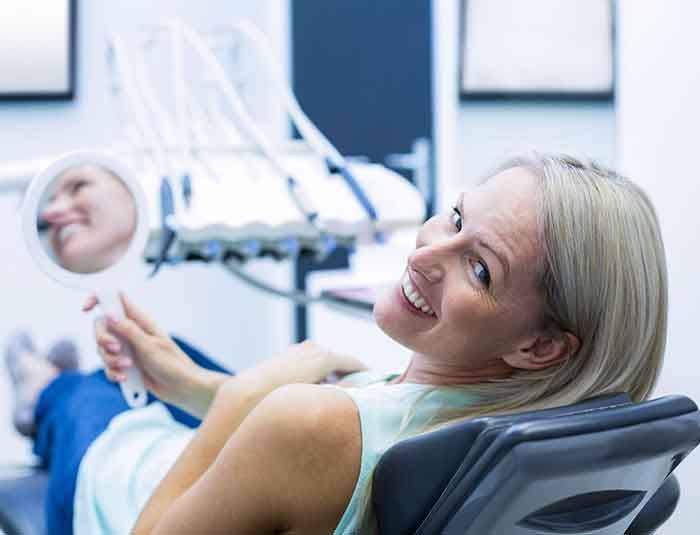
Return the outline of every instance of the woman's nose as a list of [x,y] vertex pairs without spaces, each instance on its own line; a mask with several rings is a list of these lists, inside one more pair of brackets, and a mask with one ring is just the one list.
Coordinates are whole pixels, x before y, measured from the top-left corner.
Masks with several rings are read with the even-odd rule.
[[408,262],[409,268],[423,276],[429,283],[436,283],[442,280],[446,271],[446,264],[449,252],[449,247],[445,240],[432,243],[424,243],[420,245],[409,255]]
[[67,217],[69,209],[69,205],[62,197],[58,197],[50,202],[44,209],[41,214],[41,220],[48,224],[54,224],[59,223]]

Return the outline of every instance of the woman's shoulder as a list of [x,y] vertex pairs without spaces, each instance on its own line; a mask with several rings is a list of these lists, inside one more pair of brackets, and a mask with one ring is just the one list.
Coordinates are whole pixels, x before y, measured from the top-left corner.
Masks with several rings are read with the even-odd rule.
[[[272,471],[278,479],[277,484],[283,483],[293,498],[292,524],[301,527],[303,532],[314,533],[311,527],[316,524],[334,527],[340,520],[352,496],[360,472],[362,443],[358,411],[352,399],[342,389],[330,386],[295,384],[278,388],[266,397],[249,416],[261,426],[254,431],[258,444],[264,443],[266,448],[272,449],[271,456],[277,464]],[[324,500],[318,500],[318,496],[325,496]],[[310,518],[316,518],[309,526]]]
[[337,439],[346,441],[360,435],[358,410],[354,400],[342,389],[327,385],[293,384],[281,387],[269,394],[261,403],[259,409],[275,420],[276,424],[301,432],[310,439],[325,441],[332,441]]

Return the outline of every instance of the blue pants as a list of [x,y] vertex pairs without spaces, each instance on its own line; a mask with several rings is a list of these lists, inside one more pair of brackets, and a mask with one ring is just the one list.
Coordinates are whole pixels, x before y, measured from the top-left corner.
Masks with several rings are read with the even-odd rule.
[[[77,372],[62,373],[45,388],[39,398],[35,412],[37,431],[34,444],[34,452],[40,459],[42,464],[49,472],[49,481],[46,502],[47,533],[69,535],[73,534],[73,504],[80,462],[90,445],[107,427],[113,417],[129,409],[118,386],[107,379],[103,370],[87,375]],[[200,366],[225,373],[230,373],[185,342],[176,338],[174,342]],[[199,420],[166,402],[166,406],[176,421],[193,428],[199,424]],[[149,394],[148,404],[155,401],[155,397]]]

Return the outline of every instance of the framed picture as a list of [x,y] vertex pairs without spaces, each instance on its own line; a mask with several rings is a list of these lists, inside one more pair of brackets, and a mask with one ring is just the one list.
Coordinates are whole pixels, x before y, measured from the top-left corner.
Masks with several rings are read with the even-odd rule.
[[0,99],[70,99],[74,97],[75,75],[76,23],[76,0],[6,0],[0,4]]
[[614,27],[614,0],[462,0],[461,17],[460,85],[462,98],[580,98],[611,99],[614,93],[615,64]]

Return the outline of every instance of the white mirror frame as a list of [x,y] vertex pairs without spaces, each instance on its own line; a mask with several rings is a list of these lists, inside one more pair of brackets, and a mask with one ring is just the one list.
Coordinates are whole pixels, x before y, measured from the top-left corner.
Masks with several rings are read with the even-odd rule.
[[[133,267],[142,256],[148,238],[149,228],[148,208],[145,194],[131,169],[113,154],[105,152],[82,150],[65,154],[55,160],[32,180],[25,194],[22,209],[22,229],[27,247],[30,254],[44,273],[64,285],[89,291],[100,292],[111,289],[117,290],[117,286],[133,275]],[[92,164],[105,168],[120,178],[127,187],[135,202],[137,222],[133,237],[126,252],[114,265],[95,273],[74,273],[60,266],[46,251],[37,231],[38,212],[43,195],[46,190],[59,175],[69,168],[84,164]]]

